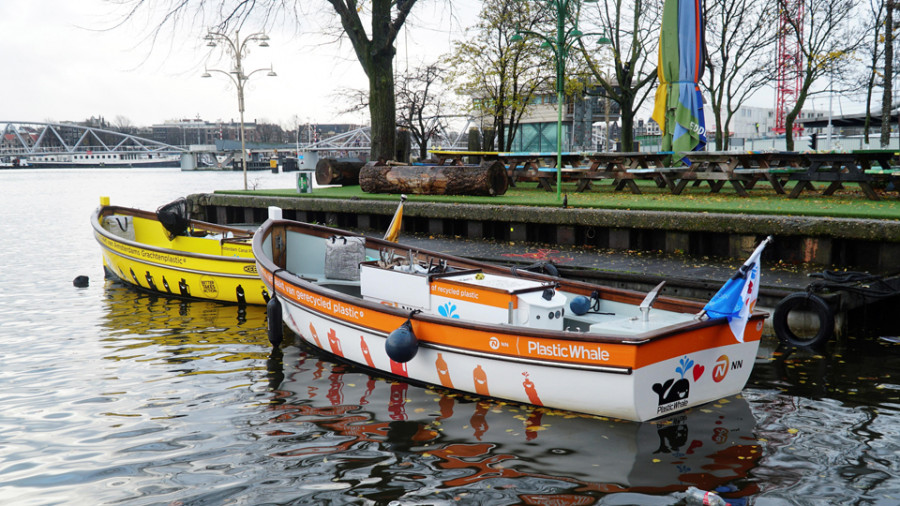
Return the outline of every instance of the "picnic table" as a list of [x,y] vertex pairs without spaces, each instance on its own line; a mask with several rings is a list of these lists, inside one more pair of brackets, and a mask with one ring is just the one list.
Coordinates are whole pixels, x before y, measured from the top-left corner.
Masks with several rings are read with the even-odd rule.
[[[518,181],[530,181],[537,182],[539,186],[547,191],[552,191],[551,185],[555,183],[555,175],[557,160],[557,152],[503,152],[498,154],[498,158],[506,165],[508,175],[512,186]],[[584,158],[581,152],[562,152],[561,157],[562,164],[561,179],[565,181],[573,181],[573,175],[583,171],[578,168]]]
[[876,164],[884,171],[893,171],[892,163],[898,156],[898,152],[894,150],[878,149],[869,149],[867,150],[857,150],[851,151],[855,156],[860,168],[864,171],[875,169],[874,165]]
[[497,159],[500,153],[495,151],[475,151],[453,150],[431,150],[429,151],[437,161],[437,165],[464,165],[463,159],[466,157],[474,157],[472,156],[482,157],[488,160]]
[[739,196],[748,196],[747,190],[752,189],[758,181],[765,180],[773,187],[778,194],[785,194],[784,188],[777,175],[770,172],[771,165],[783,163],[798,166],[802,160],[799,156],[763,152],[701,151],[696,152],[692,151],[679,154],[691,162],[689,166],[673,170],[671,175],[666,176],[666,181],[673,194],[679,195],[690,181],[694,181],[695,185],[705,181],[709,184],[712,193],[718,193],[725,183],[731,183]]
[[900,190],[900,169],[892,164],[900,154],[896,151],[892,150],[857,150],[852,152],[856,155],[861,170],[875,181],[884,182],[887,189],[895,191]]
[[[879,163],[883,156],[876,156],[872,153],[816,153],[811,152],[802,154],[808,163],[802,170],[794,171],[789,174],[789,180],[797,182],[788,197],[792,199],[798,198],[804,190],[814,190],[813,182],[830,182],[823,194],[827,196],[842,188],[844,182],[856,182],[870,200],[881,200],[870,184],[873,179],[872,175],[866,174],[866,170],[871,169],[871,164],[873,160]],[[887,166],[890,167],[890,157],[887,157]]]
[[627,187],[633,194],[642,194],[634,179],[653,179],[661,182],[656,170],[665,168],[667,162],[673,153],[669,152],[594,152],[583,154],[589,163],[588,169],[581,174],[576,191],[580,192],[590,189],[594,180],[610,179],[614,180],[615,191],[619,191]]

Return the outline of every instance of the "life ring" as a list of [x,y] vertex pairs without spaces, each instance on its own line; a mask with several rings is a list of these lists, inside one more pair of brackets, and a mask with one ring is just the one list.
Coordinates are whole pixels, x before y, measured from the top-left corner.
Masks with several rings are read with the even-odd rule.
[[268,338],[272,345],[277,348],[282,343],[283,337],[282,307],[276,296],[272,297],[267,304],[267,326]]
[[[826,302],[820,296],[807,292],[797,292],[789,295],[783,299],[775,306],[773,318],[773,326],[777,337],[781,340],[796,346],[815,346],[823,343],[832,336],[834,329],[834,313]],[[790,328],[788,324],[788,317],[791,311],[803,305],[817,315],[820,324],[817,333],[810,337],[799,337]]]

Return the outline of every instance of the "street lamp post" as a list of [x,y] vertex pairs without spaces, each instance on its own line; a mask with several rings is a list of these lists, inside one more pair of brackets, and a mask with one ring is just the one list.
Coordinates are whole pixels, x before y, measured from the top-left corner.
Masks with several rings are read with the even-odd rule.
[[210,30],[203,39],[208,41],[207,46],[216,47],[218,42],[224,41],[234,60],[234,68],[230,71],[207,68],[201,77],[207,78],[211,76],[210,72],[217,72],[228,76],[236,86],[238,97],[238,102],[240,117],[240,130],[244,189],[248,190],[247,175],[247,158],[245,138],[244,115],[244,86],[251,76],[258,72],[267,71],[267,76],[273,77],[277,75],[271,66],[254,70],[248,73],[244,72],[242,60],[247,50],[248,42],[258,42],[260,47],[268,47],[269,37],[263,32],[258,32],[250,35],[241,40],[239,33],[236,29],[233,40],[227,34]]
[[[571,8],[580,7],[579,0],[546,0],[550,6],[554,7],[556,11],[556,34],[555,38],[528,30],[518,29],[516,34],[509,40],[514,41],[520,41],[524,40],[523,34],[535,36],[542,40],[541,47],[548,48],[553,52],[556,67],[557,115],[557,200],[561,200],[562,139],[562,109],[564,105],[565,77],[565,66],[569,51],[573,45],[583,34],[577,27],[578,18],[577,11],[571,16],[574,21],[574,26],[567,30],[565,26],[565,19],[569,17]],[[581,0],[586,3],[596,2],[598,0]]]

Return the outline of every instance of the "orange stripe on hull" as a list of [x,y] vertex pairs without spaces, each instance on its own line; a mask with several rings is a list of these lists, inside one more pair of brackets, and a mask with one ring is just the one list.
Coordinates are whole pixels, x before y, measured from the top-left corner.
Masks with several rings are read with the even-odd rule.
[[[614,343],[594,341],[580,335],[581,339],[545,338],[460,327],[422,319],[413,319],[412,323],[414,332],[420,342],[441,345],[494,355],[538,360],[558,363],[636,369],[688,354],[708,349],[737,343],[725,321],[720,324],[674,333],[670,336],[639,343]],[[386,334],[394,330],[406,321],[405,317],[384,313],[370,308],[333,299],[285,282],[260,267],[263,277],[284,297],[303,307],[343,322]],[[750,321],[745,338],[746,342],[760,340],[763,319],[758,318]]]

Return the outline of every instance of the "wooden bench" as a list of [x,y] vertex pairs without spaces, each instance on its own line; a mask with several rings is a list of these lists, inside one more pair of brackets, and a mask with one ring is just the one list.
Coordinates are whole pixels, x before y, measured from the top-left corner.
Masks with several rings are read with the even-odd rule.
[[[557,169],[554,167],[543,167],[537,169],[538,175],[538,185],[546,191],[554,191],[552,185],[556,183],[556,177]],[[560,178],[562,182],[580,181],[581,174],[587,171],[587,168],[575,167],[577,168],[566,168],[560,169]]]

